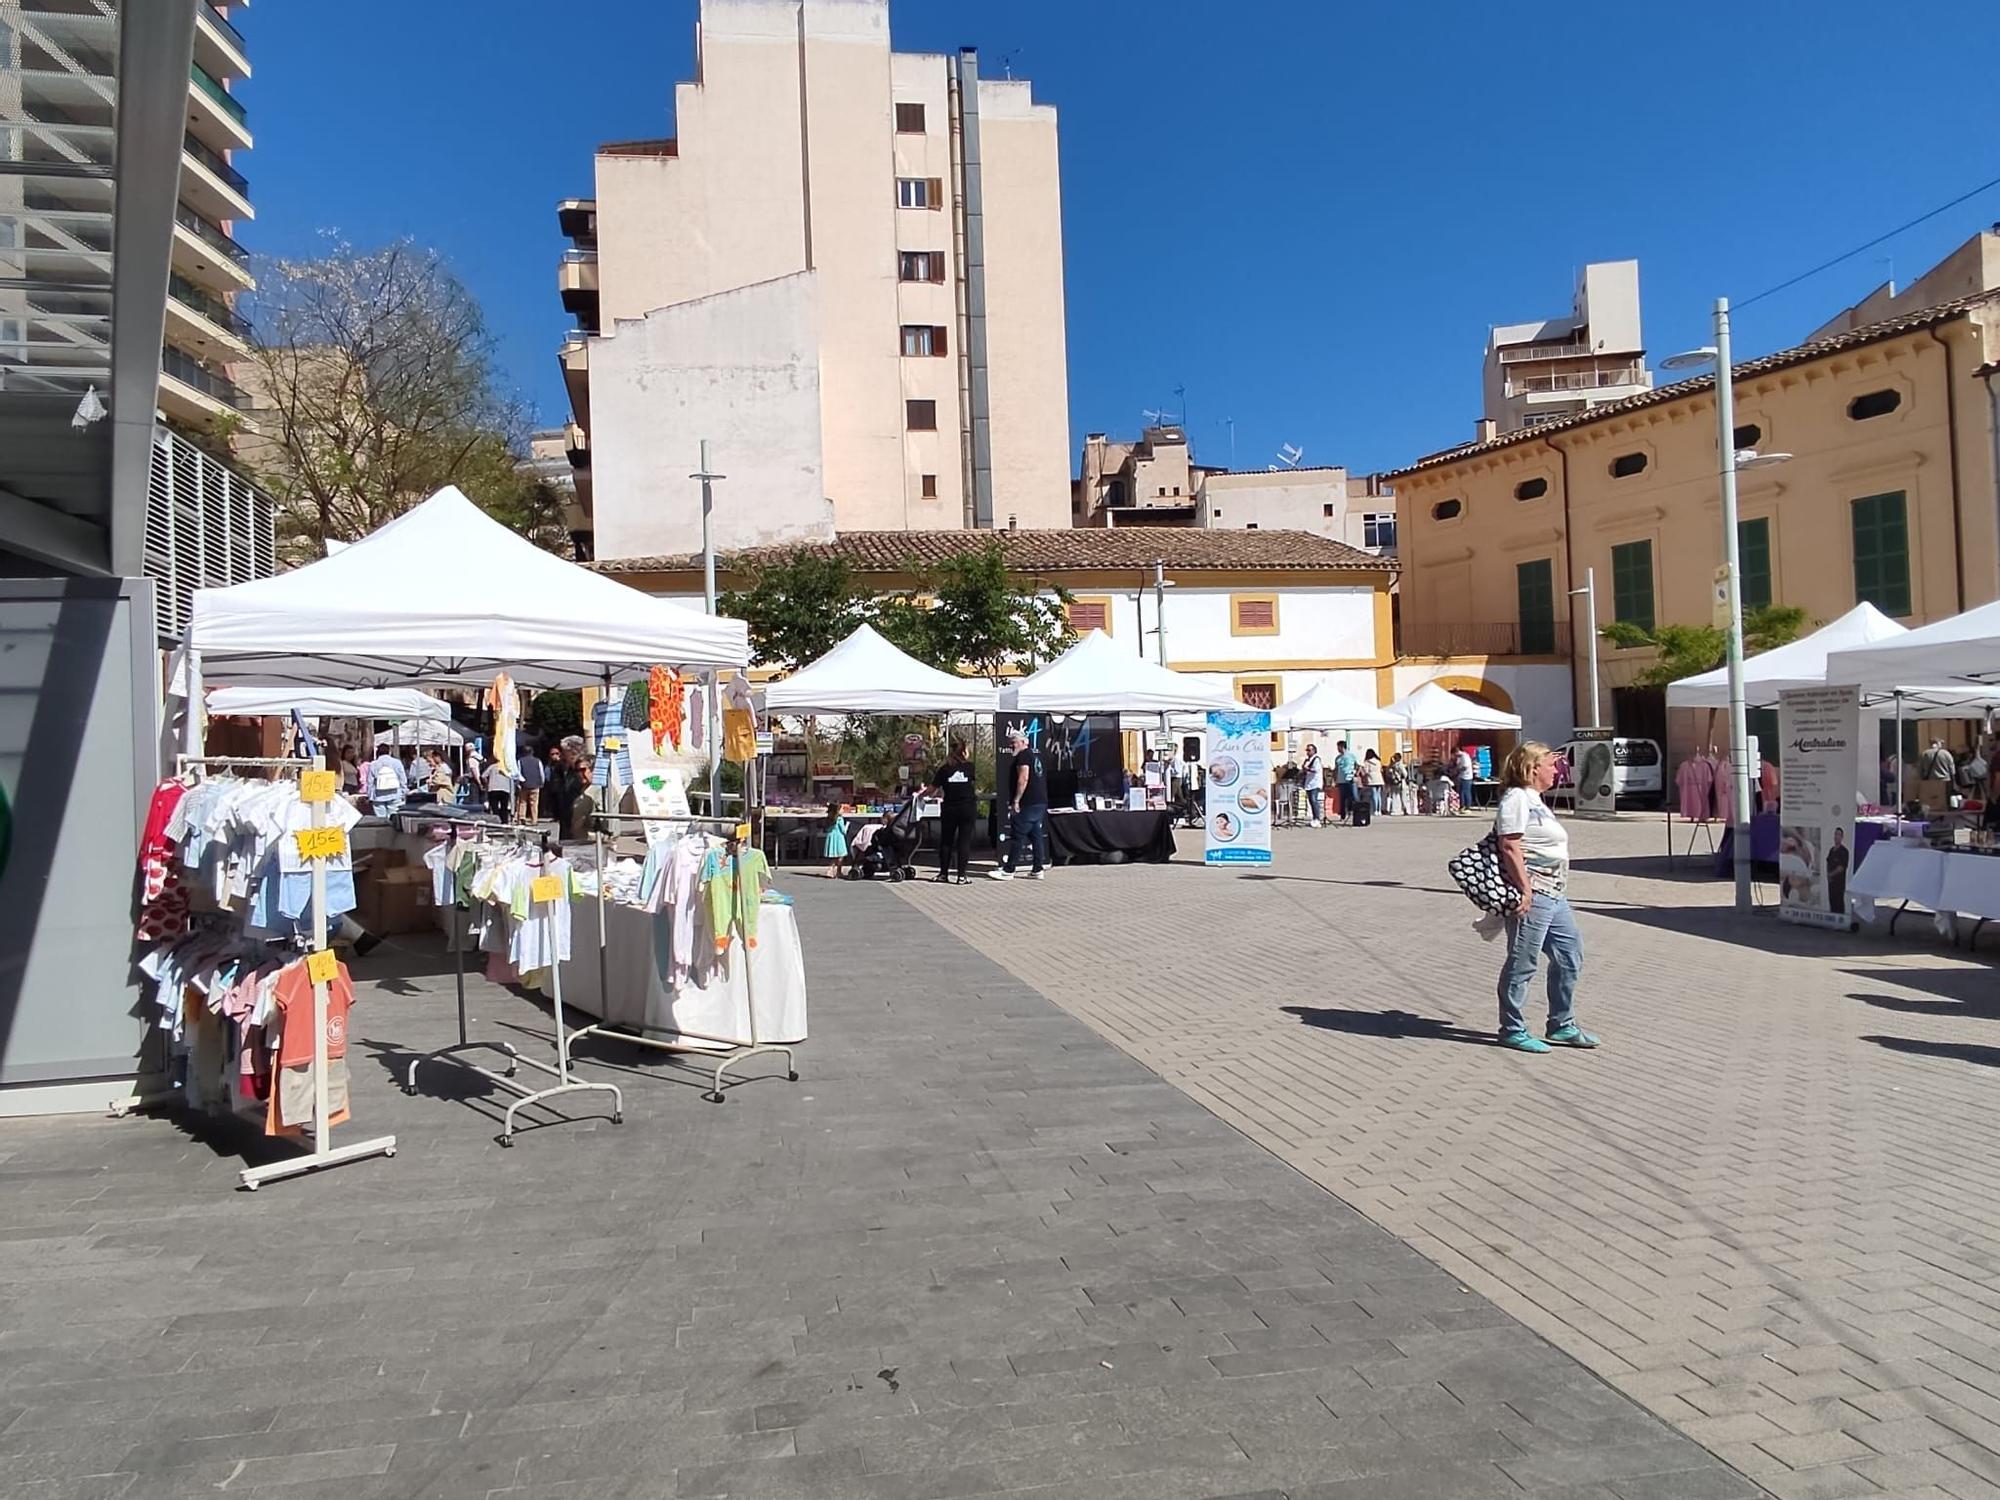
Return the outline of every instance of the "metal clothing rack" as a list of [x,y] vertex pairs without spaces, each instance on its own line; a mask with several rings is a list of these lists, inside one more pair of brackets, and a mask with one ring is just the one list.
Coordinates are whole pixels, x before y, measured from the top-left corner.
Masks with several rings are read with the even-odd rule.
[[[338,1146],[333,1145],[329,1088],[329,1061],[327,1053],[328,981],[324,976],[313,978],[313,1048],[312,1071],[314,1088],[313,1147],[307,1154],[239,1171],[240,1186],[254,1192],[264,1183],[378,1155],[393,1157],[397,1149],[396,1136],[390,1135]],[[318,761],[303,757],[268,758],[182,755],[176,758],[179,772],[195,766],[291,768],[301,771],[319,769]],[[308,855],[312,875],[313,921],[312,951],[316,954],[328,952],[326,853]],[[326,828],[326,798],[309,802],[312,830]]]
[[[504,1148],[514,1145],[516,1115],[524,1108],[570,1093],[609,1092],[613,1099],[612,1123],[623,1124],[622,1091],[616,1084],[582,1079],[571,1072],[570,1035],[564,1019],[559,956],[551,964],[551,986],[557,1059],[553,1065],[522,1055],[506,1044],[468,1041],[466,1029],[463,932],[454,902],[454,942],[461,1041],[412,1060],[405,1091],[415,1094],[417,1070],[426,1059],[450,1060],[516,1096],[506,1109],[500,1143]],[[476,825],[476,842],[509,843],[519,846],[532,845],[547,853],[552,839],[545,831],[496,825]],[[471,1050],[495,1050],[507,1057],[509,1065],[504,1075],[479,1066],[457,1054]],[[554,1084],[540,1089],[529,1088],[514,1078],[518,1066],[528,1066],[557,1080]],[[566,887],[551,900],[567,902],[570,895]]]
[[[1714,855],[1717,848],[1714,835],[1715,819],[1681,819],[1689,828],[1687,847],[1682,857],[1692,857],[1696,840],[1705,832],[1707,836],[1710,855]],[[1670,805],[1666,810],[1667,849],[1670,865],[1677,863],[1673,832],[1674,810]]]
[[[677,1031],[659,1037],[631,1027],[601,1021],[574,1032],[573,1042],[599,1035],[669,1053],[696,1055],[716,1061],[711,1089],[702,1096],[711,1103],[724,1103],[723,1078],[729,1068],[759,1054],[781,1054],[786,1059],[787,1081],[799,1080],[792,1046],[761,1041],[757,1030],[755,977],[751,949],[741,921],[742,873],[740,859],[732,860],[734,895],[730,935],[741,943],[750,1041],[747,1045],[730,1039]],[[685,816],[600,813],[593,815],[598,867],[599,984],[600,1004],[609,1007],[606,829],[610,824],[662,822],[733,829],[743,824],[743,819]]]
[[[476,1040],[469,1038],[465,975],[464,944],[468,935],[462,912],[455,898],[451,910],[451,944],[455,959],[455,981],[458,1042],[422,1055],[411,1060],[404,1093],[415,1096],[417,1072],[423,1061],[450,1060],[480,1074],[499,1086],[519,1094],[527,1092],[511,1082],[518,1070],[519,1055],[514,1047],[504,1042]],[[505,1073],[498,1075],[468,1062],[457,1054],[477,1051],[494,1051],[506,1058]],[[441,824],[456,831],[460,826],[477,835],[476,842],[485,842],[487,834],[498,826],[479,820],[467,820],[463,823],[449,822]],[[391,822],[398,828],[404,828],[400,811]],[[440,820],[425,820],[428,827],[440,826]],[[455,896],[457,876],[454,871],[453,880]]]

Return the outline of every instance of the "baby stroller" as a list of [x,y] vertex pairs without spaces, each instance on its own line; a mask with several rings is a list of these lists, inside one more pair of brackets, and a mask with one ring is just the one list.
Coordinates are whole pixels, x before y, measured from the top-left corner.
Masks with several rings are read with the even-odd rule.
[[[866,846],[855,848],[850,878],[868,880],[880,875],[897,882],[916,878],[915,859],[922,842],[922,827],[916,798],[911,798],[885,823],[874,825]],[[857,831],[857,840],[865,829]]]

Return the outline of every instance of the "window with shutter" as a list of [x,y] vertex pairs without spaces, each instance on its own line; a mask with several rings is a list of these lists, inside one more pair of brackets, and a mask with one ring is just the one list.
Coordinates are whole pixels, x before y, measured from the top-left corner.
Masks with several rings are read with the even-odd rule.
[[1525,654],[1549,654],[1555,651],[1555,600],[1552,559],[1540,559],[1517,565],[1517,591],[1519,626],[1519,649]]
[[1110,601],[1102,599],[1073,599],[1068,606],[1067,615],[1072,628],[1080,635],[1096,630],[1109,633],[1111,624],[1110,613]]
[[921,103],[898,103],[895,107],[896,129],[898,133],[923,134],[926,128],[925,106]]
[[1891,617],[1905,617],[1912,613],[1906,495],[1900,491],[1859,498],[1852,505],[1853,547],[1856,601],[1871,603]]
[[1278,632],[1278,603],[1276,595],[1232,595],[1232,635],[1270,635]]
[[[1773,598],[1772,567],[1769,517],[1739,521],[1739,563],[1741,579],[1740,596],[1743,610],[1753,610],[1771,605]],[[1741,447],[1751,446],[1738,439]]]
[[1650,631],[1655,627],[1652,545],[1650,539],[1612,546],[1611,553],[1613,581],[1614,618]]
[[935,357],[944,357],[948,354],[947,341],[947,330],[945,326],[933,326],[930,331],[931,354]]
[[937,426],[936,417],[936,401],[927,399],[922,400],[912,399],[906,401],[906,428],[911,431],[935,431]]
[[901,353],[905,356],[926,357],[941,353],[941,349],[935,347],[936,336],[943,332],[928,325],[903,325],[901,329]]
[[926,473],[921,476],[921,493],[924,498],[936,498],[938,494],[938,478],[936,474]]

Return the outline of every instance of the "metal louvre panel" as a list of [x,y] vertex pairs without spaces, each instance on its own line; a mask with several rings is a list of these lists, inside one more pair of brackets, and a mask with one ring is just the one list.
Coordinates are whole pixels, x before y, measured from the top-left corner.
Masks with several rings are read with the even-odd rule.
[[275,507],[269,496],[218,459],[207,454],[179,434],[166,429],[151,455],[145,549],[145,571],[160,584],[159,621],[162,636],[178,638],[186,629],[196,588],[222,587],[275,573]]

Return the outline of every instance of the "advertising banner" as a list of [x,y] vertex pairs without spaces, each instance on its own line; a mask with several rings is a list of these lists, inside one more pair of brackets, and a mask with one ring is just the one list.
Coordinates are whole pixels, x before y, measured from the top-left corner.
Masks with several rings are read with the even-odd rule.
[[1856,742],[1860,725],[1859,689],[1852,687],[1822,687],[1787,691],[1780,694],[1780,741],[1781,755],[1779,864],[1780,918],[1804,925],[1843,929],[1849,924],[1846,888],[1854,842]]
[[1574,807],[1579,814],[1611,814],[1615,809],[1615,764],[1612,728],[1577,728],[1573,732],[1574,757],[1569,771],[1576,790]]
[[1210,865],[1271,864],[1271,716],[1268,710],[1211,711],[1206,715],[1205,754],[1206,765],[1205,862]]

